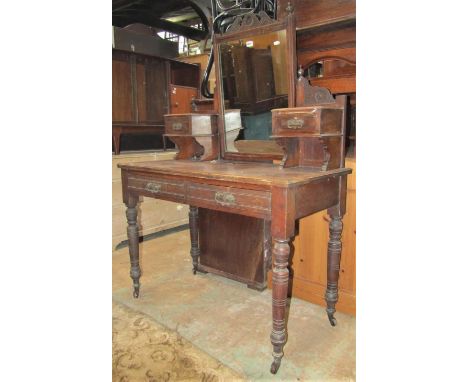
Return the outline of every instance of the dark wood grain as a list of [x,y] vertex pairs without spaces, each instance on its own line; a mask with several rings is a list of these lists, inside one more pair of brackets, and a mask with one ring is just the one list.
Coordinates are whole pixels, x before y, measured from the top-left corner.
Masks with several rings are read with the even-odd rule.
[[328,23],[322,26],[304,30],[297,32],[297,52],[300,65],[302,63],[300,57],[303,52],[316,52],[344,48],[353,48],[356,44],[356,21],[353,17],[353,19],[343,22]]
[[340,268],[340,261],[342,248],[341,237],[343,227],[342,218],[340,215],[332,213],[330,216],[329,231],[330,238],[328,243],[327,262],[327,287],[325,297],[327,304],[326,311],[331,325],[336,326],[337,322],[334,316],[336,303],[338,300],[338,280]]
[[199,208],[200,232],[200,268],[245,283],[250,287],[259,290],[265,289],[267,280],[267,269],[271,260],[270,230],[267,221],[262,219],[208,209]]
[[[163,131],[160,127],[164,124],[163,115],[171,111],[170,107],[181,112],[190,112],[190,103],[192,98],[198,96],[199,66],[173,60],[136,53],[120,51],[114,49],[112,53],[112,73],[113,107],[112,113],[114,149],[116,154],[120,154],[120,134],[127,134],[158,133],[162,135]],[[185,87],[179,84],[186,80],[179,80],[179,76],[186,76],[190,79],[188,83],[195,87]],[[170,80],[175,81],[174,85],[170,85]],[[163,138],[163,144],[165,149],[165,142]]]
[[271,373],[276,374],[280,366],[283,355],[283,348],[286,342],[287,335],[286,326],[286,319],[285,314],[289,281],[289,272],[288,267],[290,251],[289,241],[273,238],[273,245],[272,275],[273,279],[272,302],[272,329],[270,337],[273,348],[273,362],[270,369]]
[[297,28],[301,30],[326,24],[333,22],[338,22],[356,18],[356,4],[355,0],[278,0],[278,17],[281,19],[287,16],[287,10],[288,3],[291,3],[294,8],[294,13],[296,17]]
[[291,186],[305,184],[332,176],[343,175],[350,173],[351,169],[338,169],[320,172],[312,168],[282,168],[278,165],[274,165],[266,163],[244,162],[233,162],[220,160],[208,162],[200,162],[184,160],[169,160],[165,161],[151,161],[128,164],[119,164],[118,167],[124,170],[130,170],[134,173],[140,173],[144,176],[148,176],[154,174],[160,177],[162,175],[168,178],[181,178],[199,183],[238,187],[242,183],[242,188],[251,189],[269,190],[273,186]]
[[189,208],[189,225],[190,231],[191,247],[190,254],[192,258],[193,274],[196,274],[198,266],[199,256],[200,256],[199,239],[198,216],[198,207],[192,206],[192,204]]
[[190,113],[192,108],[191,104],[193,99],[197,98],[199,96],[199,92],[198,88],[171,84],[169,87],[170,95],[170,112],[174,114]]

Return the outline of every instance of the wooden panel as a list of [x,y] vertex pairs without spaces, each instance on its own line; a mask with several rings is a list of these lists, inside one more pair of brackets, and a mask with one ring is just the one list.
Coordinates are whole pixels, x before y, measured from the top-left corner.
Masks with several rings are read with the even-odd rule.
[[263,250],[264,232],[264,220],[235,214],[199,208],[200,244],[201,253],[200,258],[201,264],[222,272],[228,277],[251,285],[255,283],[257,287],[264,287],[266,279],[266,273]]
[[150,197],[154,196],[158,198],[184,203],[185,201],[185,183],[180,180],[166,180],[160,179],[150,180],[146,177],[143,177],[132,175],[128,176],[128,190],[138,192],[138,194]]
[[128,61],[114,60],[112,62],[112,121],[132,121],[132,100],[131,95],[132,89],[130,63]]
[[297,32],[297,50],[298,54],[304,51],[321,51],[333,48],[341,48],[354,47],[356,44],[356,24],[355,20],[343,23],[336,23],[332,25],[328,25],[310,30]]
[[186,87],[180,86],[170,85],[170,113],[172,114],[191,113],[191,102],[193,98],[198,98],[198,89],[190,87]]
[[145,65],[145,62],[136,62],[136,90],[137,98],[136,96],[137,102],[137,120],[138,122],[147,120],[146,105],[146,89],[145,82],[146,84]]
[[149,61],[145,68],[146,92],[146,111],[147,121],[154,122],[163,123],[163,115],[167,113],[169,109],[169,103],[167,91],[167,73],[164,61],[155,59]]
[[201,184],[199,185],[189,184],[187,188],[187,203],[207,208],[212,208],[226,212],[239,213],[255,217],[269,217],[271,214],[271,193],[264,191],[242,189],[238,189],[231,187],[225,187]]
[[175,85],[198,88],[200,87],[200,65],[196,64],[188,64],[184,62],[171,61],[171,72],[170,83]]
[[296,28],[301,29],[308,28],[329,23],[355,18],[356,14],[356,7],[355,0],[278,0],[278,10],[279,18],[283,19],[287,13],[286,8],[289,1],[294,7],[294,13],[296,17]]
[[313,79],[312,83],[315,86],[324,87],[330,90],[330,92],[334,94],[347,93],[356,93],[356,81],[355,76],[348,76],[346,77],[339,77],[321,78]]

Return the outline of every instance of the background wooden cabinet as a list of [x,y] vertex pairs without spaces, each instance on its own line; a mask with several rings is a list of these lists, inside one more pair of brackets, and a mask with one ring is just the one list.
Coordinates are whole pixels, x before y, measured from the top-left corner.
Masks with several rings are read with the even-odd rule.
[[167,74],[166,61],[162,58],[146,56],[132,53],[113,50],[112,70],[113,97],[112,122],[132,122],[136,123],[145,122],[163,123],[163,115],[168,112],[167,95]]
[[[191,109],[191,99],[199,97],[200,65],[187,63],[171,59],[124,51],[114,49],[112,53],[112,90],[113,102],[112,115],[114,146],[117,155],[120,150],[120,135],[129,134],[127,142],[122,142],[123,149],[129,150],[150,149],[158,149],[163,148],[164,114],[175,113],[188,113]],[[150,134],[160,139],[148,139],[144,141],[137,139],[137,135]]]
[[170,104],[171,114],[191,113],[191,105],[192,99],[198,99],[198,88],[176,85],[170,84]]

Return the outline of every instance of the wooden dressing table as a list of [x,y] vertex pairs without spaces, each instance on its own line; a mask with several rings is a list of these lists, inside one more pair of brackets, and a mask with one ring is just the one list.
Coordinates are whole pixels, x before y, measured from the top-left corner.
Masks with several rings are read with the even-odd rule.
[[[282,350],[286,340],[285,312],[289,278],[288,266],[290,251],[290,241],[295,233],[295,220],[308,215],[328,208],[330,217],[330,238],[328,252],[330,267],[329,283],[331,295],[336,292],[341,246],[342,217],[345,211],[346,177],[352,170],[346,169],[337,169],[323,172],[305,168],[282,168],[278,165],[255,163],[229,162],[225,161],[197,162],[186,160],[170,160],[145,162],[129,165],[122,165],[123,198],[127,207],[128,233],[131,268],[131,275],[134,287],[134,297],[138,297],[140,288],[139,243],[137,221],[137,204],[140,196],[146,196],[190,205],[189,220],[191,239],[191,253],[194,273],[196,274],[199,254],[198,239],[198,207],[201,207],[271,220],[273,286],[272,292],[273,325],[271,340],[274,348],[272,372],[277,373],[283,354]],[[334,306],[333,295],[329,303]]]
[[[133,294],[136,299],[139,295],[140,287],[139,243],[137,220],[137,206],[140,195],[190,205],[189,219],[193,272],[202,271],[199,267],[200,248],[198,208],[263,219],[269,226],[265,249],[272,271],[272,329],[270,338],[273,346],[273,361],[270,371],[275,374],[280,365],[287,337],[286,322],[286,308],[289,278],[290,241],[295,236],[296,220],[327,208],[330,217],[328,253],[328,278],[326,296],[328,317],[332,325],[337,324],[334,316],[340,265],[342,220],[346,207],[346,180],[351,170],[344,168],[344,116],[335,118],[332,122],[338,131],[336,137],[339,141],[333,148],[329,142],[330,133],[318,110],[314,109],[308,115],[302,108],[299,114],[293,114],[297,99],[303,107],[305,100],[315,98],[331,110],[338,110],[342,113],[344,106],[340,100],[334,100],[328,92],[317,91],[308,93],[309,84],[301,77],[297,83],[300,91],[296,94],[295,66],[294,37],[294,26],[291,13],[284,22],[269,21],[261,14],[256,21],[249,20],[247,31],[261,33],[262,40],[251,40],[253,45],[264,39],[263,33],[271,34],[283,28],[288,31],[288,38],[273,36],[274,45],[285,44],[288,55],[288,78],[284,79],[290,109],[283,109],[288,117],[282,128],[280,116],[273,130],[277,136],[278,148],[281,157],[281,146],[285,153],[281,164],[273,164],[265,154],[257,155],[253,153],[247,155],[237,152],[227,153],[225,135],[229,131],[222,106],[219,112],[220,154],[217,160],[187,159],[147,162],[119,166],[122,170],[123,199],[127,207],[128,233],[131,270],[130,275],[133,280]],[[229,35],[215,38],[217,78],[221,84],[219,43],[244,37],[243,30],[238,29]],[[317,155],[320,166],[314,166],[310,158]],[[237,28],[248,21],[240,19],[237,23]],[[223,95],[217,104],[224,105]],[[276,76],[276,89],[281,88]]]

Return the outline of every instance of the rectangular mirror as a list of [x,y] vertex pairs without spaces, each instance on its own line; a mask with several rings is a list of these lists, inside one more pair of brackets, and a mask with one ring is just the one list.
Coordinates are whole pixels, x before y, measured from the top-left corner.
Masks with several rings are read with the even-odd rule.
[[291,57],[293,39],[289,35],[286,21],[282,23],[275,22],[275,24],[238,32],[216,37],[217,57],[217,82],[219,98],[220,113],[222,117],[221,136],[223,158],[233,153],[236,158],[243,155],[282,156],[282,151],[270,137],[272,133],[271,109],[290,107],[292,102],[290,95],[294,86],[294,69],[295,57]]

